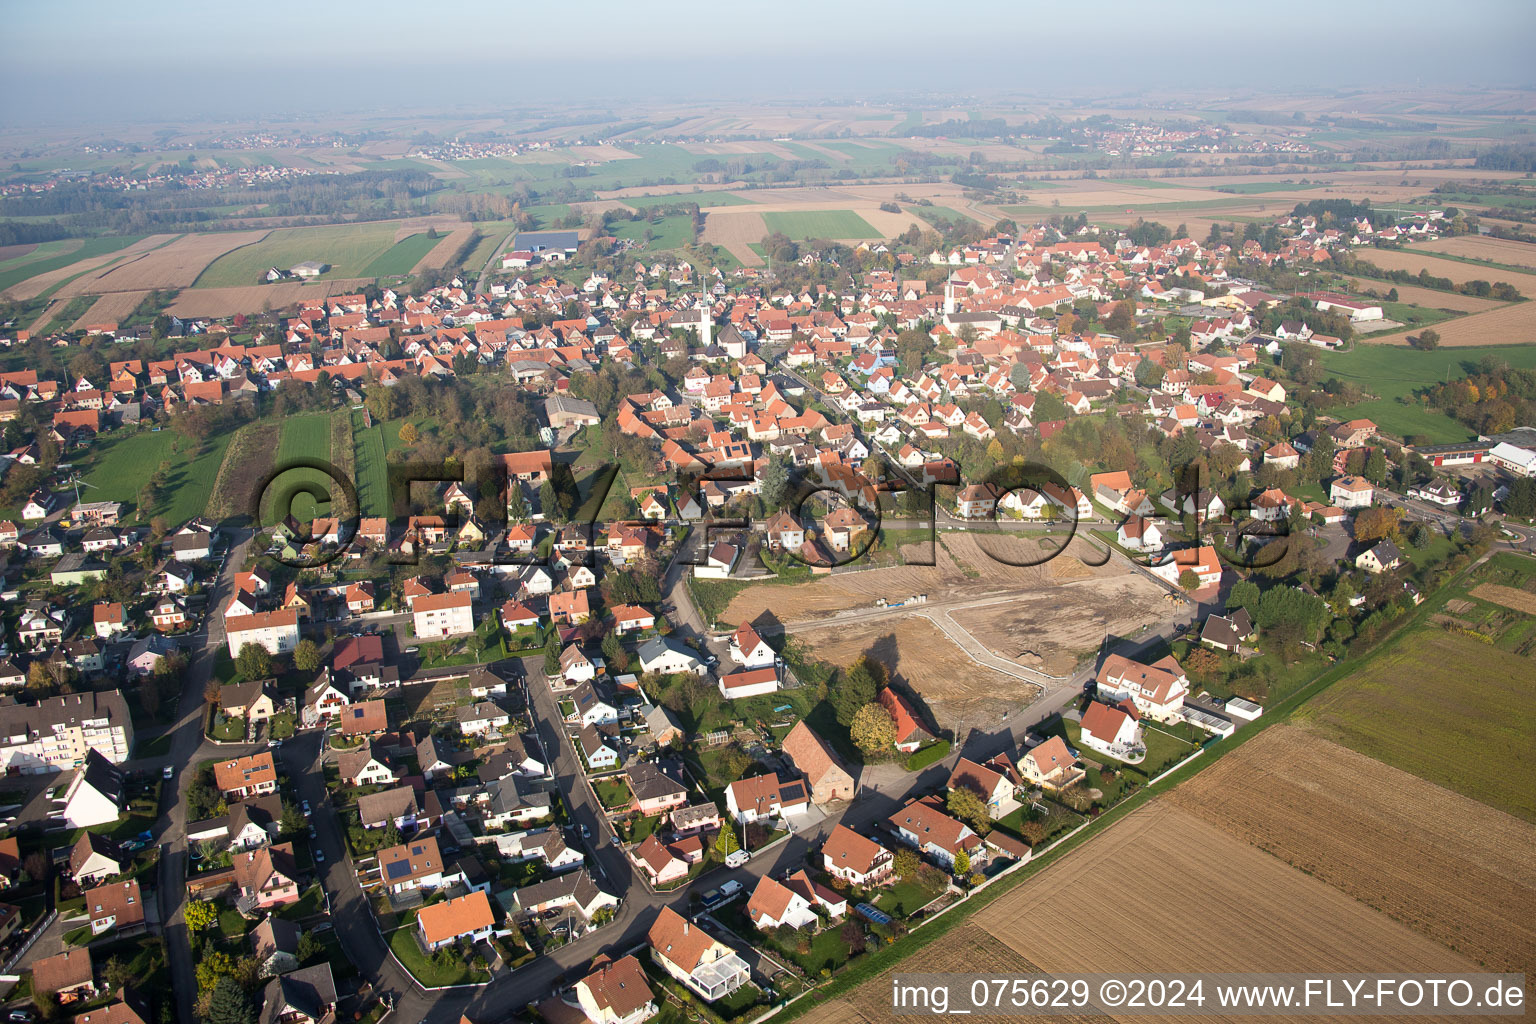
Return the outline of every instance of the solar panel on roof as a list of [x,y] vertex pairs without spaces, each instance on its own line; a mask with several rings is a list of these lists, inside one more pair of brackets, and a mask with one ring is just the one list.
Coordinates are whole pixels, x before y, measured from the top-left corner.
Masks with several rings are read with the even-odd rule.
[[410,866],[408,861],[401,860],[392,862],[386,866],[386,874],[391,879],[397,879],[410,874]]

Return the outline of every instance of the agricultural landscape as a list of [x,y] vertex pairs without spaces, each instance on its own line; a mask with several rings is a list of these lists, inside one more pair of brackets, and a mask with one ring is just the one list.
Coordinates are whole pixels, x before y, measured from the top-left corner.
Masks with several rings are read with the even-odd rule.
[[[880,1024],[895,1020],[893,979],[924,972],[1033,980],[1066,973],[1511,974],[1536,977],[1536,96],[1528,84],[1530,11],[1485,0],[1448,14],[1411,0],[1389,19],[1357,2],[1222,14],[1253,45],[1187,57],[1187,11],[1114,5],[1087,36],[1079,12],[990,4],[945,15],[905,8],[685,12],[672,6],[503,9],[473,0],[423,27],[404,4],[123,11],[9,11],[0,41],[0,522],[0,1006],[14,1024]],[[906,54],[964,73],[964,87],[894,68]],[[1114,1006],[1038,1020],[1141,1019]],[[282,27],[282,44],[258,43],[253,20]],[[977,60],[979,42],[1023,57]]]

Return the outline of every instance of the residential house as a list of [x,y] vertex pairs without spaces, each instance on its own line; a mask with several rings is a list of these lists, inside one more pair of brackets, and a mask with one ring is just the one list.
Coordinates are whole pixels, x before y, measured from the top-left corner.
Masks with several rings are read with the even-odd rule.
[[272,978],[263,990],[262,1009],[259,1024],[329,1024],[336,1019],[337,994],[330,964],[322,963],[310,967],[296,970]]
[[652,959],[666,972],[709,1003],[727,996],[747,983],[750,972],[747,963],[731,949],[669,907],[663,907],[647,933]]
[[277,776],[273,754],[269,750],[258,753],[215,763],[214,767],[215,785],[224,796],[238,799],[275,792],[277,788]]
[[1389,571],[1403,565],[1403,554],[1391,540],[1382,540],[1367,550],[1360,553],[1355,560],[1356,567],[1374,575]]
[[747,903],[746,912],[753,925],[764,933],[779,927],[798,929],[816,924],[818,919],[809,900],[770,877],[764,876],[759,881]]
[[146,918],[139,884],[134,878],[123,881],[113,881],[83,892],[85,913],[89,919],[92,936],[99,936],[114,929],[119,935],[129,935],[144,929]]
[[1024,781],[1045,789],[1059,790],[1067,788],[1081,779],[1085,773],[1077,764],[1077,760],[1060,736],[1053,736],[1029,750],[1019,760],[1019,770]]
[[265,846],[237,853],[233,859],[234,884],[237,891],[240,905],[247,908],[263,909],[287,905],[299,901],[298,872],[292,845],[287,843]]
[[574,991],[578,1005],[592,1024],[640,1024],[657,1014],[657,1005],[643,968],[632,954],[611,962],[606,955],[601,955],[591,964],[591,973],[577,982]]
[[1116,701],[1130,699],[1142,715],[1166,722],[1177,720],[1188,693],[1188,679],[1183,669],[1172,656],[1166,656],[1150,666],[1118,654],[1109,656],[1101,667],[1097,678],[1098,694]]
[[964,851],[974,867],[985,859],[985,850],[981,839],[969,826],[947,814],[936,797],[913,800],[888,818],[889,823],[903,840],[947,869],[952,869],[959,854]]
[[728,786],[726,792],[727,808],[733,819],[742,824],[748,824],[760,820],[767,820],[805,812],[810,806],[805,784],[801,781],[783,782],[771,773],[735,781]]
[[823,868],[834,877],[855,885],[864,886],[878,885],[890,878],[894,870],[894,857],[888,849],[840,824],[835,826],[822,847]]

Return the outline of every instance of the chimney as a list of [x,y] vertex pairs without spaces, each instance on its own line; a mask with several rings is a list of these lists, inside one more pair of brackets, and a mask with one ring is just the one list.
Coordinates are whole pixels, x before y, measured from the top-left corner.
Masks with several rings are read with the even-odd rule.
[[690,926],[690,921],[685,917],[684,922],[683,933],[685,937],[689,934]]

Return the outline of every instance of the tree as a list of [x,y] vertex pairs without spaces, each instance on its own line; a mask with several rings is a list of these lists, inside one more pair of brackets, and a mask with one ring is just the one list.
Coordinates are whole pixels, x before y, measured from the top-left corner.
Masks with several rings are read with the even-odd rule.
[[325,946],[316,939],[311,931],[304,931],[298,940],[295,954],[301,965],[306,964],[325,955]]
[[923,867],[923,862],[919,855],[914,850],[904,847],[896,852],[893,862],[893,868],[896,876],[904,880],[912,880],[918,877]]
[[200,932],[217,924],[219,913],[215,903],[205,901],[189,900],[185,906],[184,915],[187,927],[195,932]]
[[866,940],[863,928],[857,921],[850,918],[844,924],[840,933],[842,939],[849,949],[851,954],[855,956],[864,952],[866,947]]
[[557,631],[552,630],[546,641],[544,662],[543,667],[546,677],[553,677],[561,673],[559,636]]
[[1146,358],[1142,358],[1136,366],[1134,375],[1137,383],[1146,388],[1153,388],[1160,387],[1164,376],[1164,367]]
[[301,832],[307,827],[307,823],[300,809],[290,801],[284,801],[282,814],[280,820],[280,830],[283,835],[292,835]]
[[236,658],[236,668],[246,680],[265,678],[272,674],[272,656],[266,648],[254,643],[248,643],[242,646]]
[[1354,523],[1354,537],[1358,542],[1367,543],[1396,536],[1401,518],[1402,510],[1388,506],[1372,506],[1357,513]]
[[398,439],[403,445],[410,446],[414,446],[418,441],[420,436],[418,430],[412,422],[406,420],[401,426],[398,432]]
[[300,641],[296,646],[293,652],[293,660],[295,668],[307,674],[315,672],[320,666],[321,658],[319,649],[313,640],[307,638]]
[[860,710],[874,700],[878,691],[886,681],[886,671],[883,665],[866,657],[861,657],[844,675],[831,694],[831,698],[838,723],[849,727]]
[[762,475],[760,493],[764,506],[772,510],[781,509],[792,497],[792,484],[789,464],[784,457],[775,455],[770,457]]
[[1412,347],[1425,351],[1432,351],[1438,347],[1440,340],[1438,332],[1432,329],[1427,329],[1409,338],[1409,342]]
[[970,858],[966,850],[962,849],[956,852],[953,866],[955,875],[959,876],[963,876],[969,873],[971,863]]
[[233,977],[223,976],[217,982],[209,999],[207,1013],[204,1019],[208,1024],[255,1024],[256,1015],[244,992]]
[[850,724],[850,735],[855,745],[867,756],[883,753],[891,750],[895,742],[895,723],[889,711],[878,702],[870,702],[858,710]]
[[1536,478],[1518,478],[1511,483],[1502,504],[1503,511],[1508,515],[1525,519],[1536,518]]
[[1200,583],[1198,575],[1192,569],[1186,569],[1180,572],[1178,579],[1178,584],[1180,588],[1187,592],[1191,592],[1199,588]]
[[983,836],[992,829],[990,812],[984,799],[966,786],[956,786],[950,790],[946,799],[946,807],[951,814],[970,825],[973,830]]
[[401,839],[398,827],[392,815],[391,815],[383,831],[381,842],[381,849],[387,849],[399,845]]
[[733,827],[727,823],[722,823],[715,845],[718,853],[723,857],[727,856],[739,849],[739,843]]

